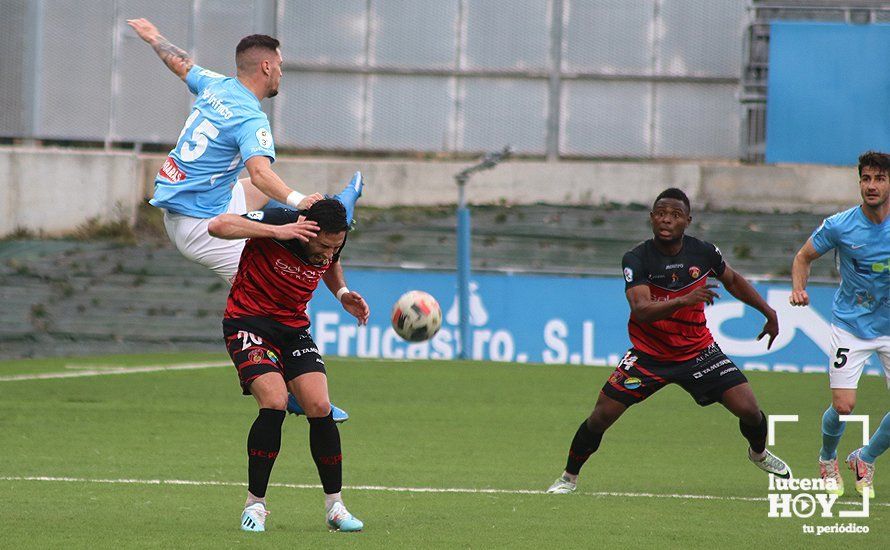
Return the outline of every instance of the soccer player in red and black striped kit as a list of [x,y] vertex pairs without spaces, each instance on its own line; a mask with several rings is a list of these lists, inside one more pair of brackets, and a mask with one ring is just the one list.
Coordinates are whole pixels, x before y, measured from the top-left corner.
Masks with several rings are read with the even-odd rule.
[[245,215],[222,214],[212,219],[207,230],[216,238],[247,240],[229,296],[223,322],[224,335],[228,351],[237,369],[243,393],[256,399],[260,411],[248,434],[248,495],[241,521],[241,528],[248,531],[265,531],[265,496],[271,472],[281,444],[281,432],[289,391],[296,397],[306,414],[309,425],[310,448],[325,494],[326,522],[330,528],[345,531],[357,531],[363,529],[363,523],[348,512],[341,499],[342,457],[339,432],[331,413],[324,362],[308,330],[310,324],[306,308],[321,279],[346,309],[361,325],[367,322],[370,311],[363,297],[347,288],[339,257],[345,243],[348,227],[346,209],[337,199],[322,199],[303,213],[281,208],[250,212]]
[[785,463],[766,449],[767,421],[744,375],[720,349],[706,326],[704,303],[712,304],[719,296],[707,282],[709,274],[715,276],[730,294],[764,314],[766,322],[758,338],[768,335],[768,350],[779,331],[776,313],[757,292],[747,280],[726,264],[717,246],[683,234],[692,220],[689,200],[683,191],[671,187],[658,196],[649,215],[654,236],[624,255],[623,261],[626,295],[631,311],[628,329],[632,346],[604,385],[592,413],[579,427],[571,444],[564,473],[548,488],[548,493],[569,493],[575,490],[580,468],[598,448],[604,433],[630,406],[642,401],[670,383],[677,383],[702,406],[718,402],[739,418],[739,429],[749,444],[748,458],[762,470],[782,477],[790,477],[791,472]]

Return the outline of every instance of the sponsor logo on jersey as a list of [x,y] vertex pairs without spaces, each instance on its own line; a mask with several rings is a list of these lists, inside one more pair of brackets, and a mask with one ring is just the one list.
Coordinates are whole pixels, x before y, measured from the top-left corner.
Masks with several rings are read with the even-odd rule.
[[233,112],[212,92],[205,88],[202,93],[202,97],[213,109],[227,120],[233,116]]
[[689,269],[689,273],[692,278],[694,279],[698,279],[701,274],[701,270],[699,267],[695,266],[691,266]]
[[250,219],[258,221],[262,221],[264,217],[264,212],[262,211],[252,211],[247,213],[247,217]]
[[172,157],[168,156],[165,160],[159,172],[159,176],[164,178],[174,183],[178,183],[186,179],[187,175],[176,163]]
[[627,267],[625,267],[623,271],[624,271],[624,276],[625,280],[629,283],[633,280],[633,272],[631,268]]
[[274,266],[275,271],[279,273],[311,284],[316,283],[321,277],[324,272],[317,270],[304,267],[299,265],[293,266],[280,259],[276,259]]
[[258,142],[262,148],[268,149],[272,147],[273,143],[272,137],[269,131],[265,128],[260,128],[256,133],[256,137]]

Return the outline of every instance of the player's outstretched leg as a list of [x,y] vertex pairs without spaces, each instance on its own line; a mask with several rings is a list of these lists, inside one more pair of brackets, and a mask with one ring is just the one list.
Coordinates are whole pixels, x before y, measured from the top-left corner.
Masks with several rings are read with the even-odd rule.
[[581,468],[590,456],[597,451],[605,431],[626,409],[626,405],[601,394],[590,417],[581,423],[571,443],[564,472],[546,491],[551,494],[566,494],[576,491],[577,481]]
[[739,419],[739,430],[749,443],[748,456],[750,461],[762,470],[778,477],[791,478],[791,472],[786,463],[781,459],[766,449],[768,426],[766,415],[760,408],[748,382],[744,382],[731,387],[723,392],[720,397],[720,402]]
[[363,178],[361,172],[357,171],[344,189],[333,197],[340,201],[345,206],[347,217],[347,223],[351,225],[353,221],[353,217],[356,203],[361,196],[364,184]]
[[[296,398],[293,394],[288,394],[287,412],[298,416],[305,414],[304,410],[299,404]],[[333,416],[334,422],[339,423],[346,422],[349,418],[348,413],[344,410],[331,403],[331,411]]]
[[748,456],[749,460],[762,470],[781,478],[791,478],[791,472],[786,463],[766,448],[767,428],[766,414],[759,410],[760,421],[754,425],[751,418],[739,418],[739,427],[742,434],[749,442]]
[[870,497],[874,497],[873,479],[876,459],[890,447],[890,412],[884,416],[878,428],[869,441],[867,445],[851,453],[847,458],[847,463],[856,476],[856,490],[861,494],[867,492]]

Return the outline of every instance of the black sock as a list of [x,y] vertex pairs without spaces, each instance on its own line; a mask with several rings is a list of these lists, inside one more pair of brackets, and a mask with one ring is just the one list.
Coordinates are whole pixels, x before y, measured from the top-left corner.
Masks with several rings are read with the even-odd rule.
[[333,494],[341,491],[342,483],[342,458],[340,438],[337,426],[333,419],[332,412],[325,417],[317,418],[307,418],[310,426],[310,450],[317,467],[319,475],[325,494]]
[[567,463],[565,471],[573,475],[578,475],[582,466],[586,461],[599,447],[603,434],[592,432],[587,425],[586,419],[579,427],[572,441],[568,455]]
[[761,420],[759,424],[753,426],[746,424],[740,419],[739,422],[739,428],[741,433],[748,441],[752,451],[759,454],[765,450],[767,435],[767,420],[765,415],[761,410]]
[[271,472],[276,458],[280,451],[281,439],[281,427],[286,415],[285,411],[265,408],[261,408],[249,432],[247,443],[249,490],[256,497],[263,498],[266,492]]

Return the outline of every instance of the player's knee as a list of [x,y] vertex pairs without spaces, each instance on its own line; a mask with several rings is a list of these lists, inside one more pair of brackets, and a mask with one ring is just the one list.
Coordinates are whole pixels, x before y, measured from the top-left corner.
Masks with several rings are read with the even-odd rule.
[[327,416],[331,411],[329,400],[310,399],[307,403],[303,403],[302,406],[307,416],[308,417],[319,418]]
[[604,408],[595,408],[587,420],[587,426],[591,431],[601,433],[606,431],[617,419],[620,414],[616,414]]
[[286,410],[287,404],[287,394],[284,393],[280,395],[266,395],[258,400],[260,408],[279,410],[283,411]]
[[855,402],[844,401],[842,402],[837,402],[833,404],[833,407],[839,415],[848,415],[852,413],[855,406]]

